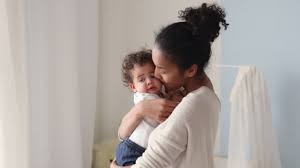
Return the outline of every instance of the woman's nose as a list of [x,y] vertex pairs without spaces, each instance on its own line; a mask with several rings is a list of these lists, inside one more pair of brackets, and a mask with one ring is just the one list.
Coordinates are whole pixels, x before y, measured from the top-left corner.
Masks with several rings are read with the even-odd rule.
[[159,73],[158,72],[157,68],[155,68],[154,75],[156,78],[161,79],[161,77]]

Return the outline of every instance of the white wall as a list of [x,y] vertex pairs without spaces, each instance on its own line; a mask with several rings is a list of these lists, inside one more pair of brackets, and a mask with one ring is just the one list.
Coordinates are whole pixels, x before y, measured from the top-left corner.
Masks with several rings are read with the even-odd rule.
[[159,0],[133,0],[129,1],[119,0],[100,0],[100,52],[99,67],[98,102],[96,118],[95,139],[96,142],[109,138],[116,137],[118,126],[122,117],[132,106],[132,95],[127,88],[122,85],[121,78],[120,67],[122,58],[126,53],[137,50],[144,46],[151,48],[154,40],[154,33],[159,31],[160,28],[172,22],[177,20],[178,11],[184,9],[185,7],[199,5],[201,4],[201,0],[180,0],[182,1],[166,0],[163,1]]

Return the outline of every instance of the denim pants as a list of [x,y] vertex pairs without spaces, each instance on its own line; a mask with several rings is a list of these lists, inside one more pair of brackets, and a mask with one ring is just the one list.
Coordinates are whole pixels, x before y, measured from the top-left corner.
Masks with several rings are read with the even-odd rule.
[[140,146],[134,142],[128,139],[124,140],[118,145],[116,152],[116,162],[118,166],[127,166],[135,164],[136,161],[138,157],[142,156],[142,155],[145,150],[146,149]]

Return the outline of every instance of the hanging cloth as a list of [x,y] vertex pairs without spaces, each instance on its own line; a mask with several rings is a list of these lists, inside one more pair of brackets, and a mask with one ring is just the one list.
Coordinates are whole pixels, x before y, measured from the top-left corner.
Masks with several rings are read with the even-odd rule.
[[240,66],[236,80],[231,92],[230,99],[231,108],[230,117],[229,143],[228,152],[228,168],[281,168],[281,165],[278,146],[275,134],[275,131],[272,126],[272,119],[265,80],[260,72],[258,72],[254,66]]

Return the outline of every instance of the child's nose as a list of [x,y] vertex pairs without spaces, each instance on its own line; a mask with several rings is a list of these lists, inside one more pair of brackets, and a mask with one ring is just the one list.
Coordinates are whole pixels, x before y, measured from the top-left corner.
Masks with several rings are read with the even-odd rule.
[[152,83],[153,79],[149,78],[147,78],[146,81],[148,85]]

